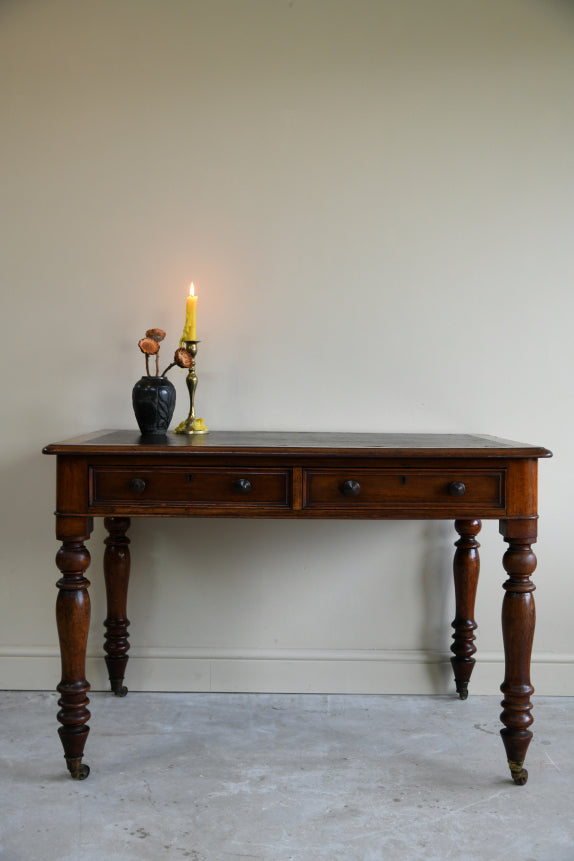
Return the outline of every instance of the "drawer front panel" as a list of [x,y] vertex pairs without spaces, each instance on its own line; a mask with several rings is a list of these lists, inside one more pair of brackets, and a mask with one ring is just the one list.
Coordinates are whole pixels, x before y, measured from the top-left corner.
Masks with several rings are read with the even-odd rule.
[[461,509],[476,504],[491,508],[504,508],[505,471],[440,470],[380,470],[374,469],[343,472],[339,470],[307,470],[304,475],[304,507],[325,509],[336,508],[385,508],[449,506],[456,507],[458,503]]
[[291,471],[287,470],[180,468],[151,469],[141,468],[109,469],[96,467],[91,470],[91,504],[122,503],[144,507],[163,503],[177,506],[260,507],[290,507],[291,485]]

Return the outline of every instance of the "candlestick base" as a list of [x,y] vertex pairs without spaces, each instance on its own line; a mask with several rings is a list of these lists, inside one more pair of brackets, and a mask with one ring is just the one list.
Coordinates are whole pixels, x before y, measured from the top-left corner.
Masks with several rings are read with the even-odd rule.
[[179,343],[184,345],[186,350],[191,354],[192,362],[186,380],[187,385],[190,398],[190,410],[187,418],[178,425],[174,431],[175,434],[196,435],[201,435],[209,432],[203,419],[195,416],[194,403],[195,396],[198,380],[195,368],[195,358],[197,354],[199,341],[195,340],[191,341],[183,340]]
[[193,418],[190,422],[189,418],[180,423],[174,430],[173,432],[177,434],[198,435],[203,434],[207,434],[209,431],[204,422],[203,418]]

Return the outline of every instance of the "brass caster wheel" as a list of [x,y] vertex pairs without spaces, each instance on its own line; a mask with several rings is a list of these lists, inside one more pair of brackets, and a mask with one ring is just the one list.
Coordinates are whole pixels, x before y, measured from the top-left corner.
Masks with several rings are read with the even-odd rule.
[[80,780],[84,780],[88,777],[90,773],[90,767],[86,764],[81,764],[76,775],[72,775],[74,779]]
[[468,697],[468,681],[462,681],[460,682],[456,682],[456,688],[458,696],[462,700],[466,700]]
[[115,696],[120,697],[125,697],[128,692],[128,688],[122,684],[123,679],[111,681],[111,689]]
[[77,780],[84,780],[90,775],[90,767],[86,764],[82,763],[80,759],[67,759],[66,762],[72,779]]
[[524,768],[521,763],[509,761],[509,765],[512,777],[515,784],[520,786],[525,785],[528,779],[528,771]]

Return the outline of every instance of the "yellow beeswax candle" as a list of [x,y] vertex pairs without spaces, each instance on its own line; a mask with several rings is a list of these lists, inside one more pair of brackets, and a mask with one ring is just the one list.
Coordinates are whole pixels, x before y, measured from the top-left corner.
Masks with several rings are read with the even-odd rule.
[[189,295],[186,301],[186,319],[182,337],[182,340],[187,341],[192,341],[196,340],[197,306],[198,297],[194,295],[194,287],[193,282],[190,284]]

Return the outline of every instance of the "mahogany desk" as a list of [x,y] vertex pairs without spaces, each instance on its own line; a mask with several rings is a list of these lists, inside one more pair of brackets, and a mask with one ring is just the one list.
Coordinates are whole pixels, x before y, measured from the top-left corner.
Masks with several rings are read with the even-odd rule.
[[105,651],[112,691],[122,697],[127,691],[123,684],[128,648],[127,592],[130,563],[127,532],[131,517],[329,518],[342,519],[453,519],[459,538],[455,543],[454,572],[456,608],[451,658],[458,695],[465,700],[474,662],[474,607],[479,568],[477,535],[483,518],[500,520],[500,531],[508,545],[502,561],[508,577],[503,585],[502,624],[505,655],[501,733],[514,783],[524,784],[528,776],[523,764],[532,733],[530,663],[535,620],[532,575],[537,563],[531,547],[537,536],[537,459],[552,455],[546,449],[485,436],[242,432],[213,432],[206,436],[145,438],[133,431],[102,431],[47,446],[43,452],[57,455],[57,493],[56,534],[62,544],[55,560],[61,573],[56,609],[62,668],[58,717],[67,766],[73,778],[84,779],[90,770],[82,761],[89,720],[85,659],[90,610],[86,572],[91,558],[84,544],[91,534],[94,516],[103,517],[107,532],[104,566],[107,600]]

